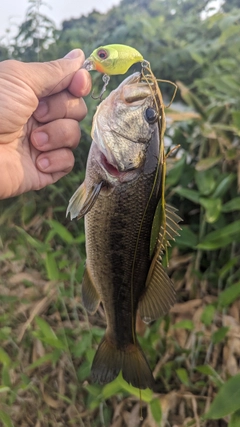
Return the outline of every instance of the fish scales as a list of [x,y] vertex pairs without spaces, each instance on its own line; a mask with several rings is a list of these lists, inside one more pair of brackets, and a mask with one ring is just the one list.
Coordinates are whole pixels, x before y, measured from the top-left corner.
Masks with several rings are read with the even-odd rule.
[[86,250],[87,255],[85,272],[82,283],[82,296],[84,305],[90,313],[94,313],[101,301],[105,311],[107,323],[106,333],[98,347],[92,366],[92,378],[100,383],[110,382],[122,371],[123,378],[134,386],[140,388],[153,387],[154,380],[150,368],[136,337],[135,325],[137,309],[145,322],[153,320],[166,313],[175,301],[175,293],[173,285],[163,268],[161,262],[163,247],[161,242],[168,243],[163,230],[169,226],[160,222],[169,220],[172,228],[170,239],[176,234],[178,218],[173,209],[168,206],[167,215],[159,215],[161,193],[162,167],[160,155],[161,135],[159,111],[156,107],[152,87],[142,80],[140,73],[136,73],[129,77],[100,104],[94,117],[92,129],[93,140],[88,157],[85,180],[69,201],[68,211],[72,218],[85,216]]
[[[158,201],[158,194],[151,198],[147,214],[141,224],[146,204],[151,192],[155,173],[150,176],[141,176],[130,185],[128,183],[116,188],[112,195],[108,197],[100,194],[94,206],[85,217],[86,225],[86,236],[88,259],[87,264],[92,273],[92,278],[103,302],[107,318],[108,333],[117,344],[118,348],[124,349],[128,344],[134,342],[132,331],[132,315],[136,316],[137,305],[144,288],[150,264],[150,239],[153,217]],[[132,314],[131,287],[133,283],[133,312]],[[133,264],[136,245],[138,250],[134,266]],[[99,245],[100,251],[95,249]],[[139,195],[137,201],[135,195]],[[138,234],[141,227],[140,236]]]

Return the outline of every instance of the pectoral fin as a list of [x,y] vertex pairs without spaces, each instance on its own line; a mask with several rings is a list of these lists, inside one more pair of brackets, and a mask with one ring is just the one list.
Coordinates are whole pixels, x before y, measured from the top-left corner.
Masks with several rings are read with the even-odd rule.
[[84,181],[76,191],[71,198],[67,209],[66,216],[70,213],[70,216],[71,220],[77,217],[79,219],[85,215],[92,207],[97,199],[97,198],[104,183],[102,180],[100,183],[94,184],[88,192],[87,187],[85,181]]
[[141,317],[144,322],[147,323],[157,319],[167,313],[171,307],[175,303],[176,295],[173,283],[167,274],[163,267],[161,263],[161,259],[158,259],[155,263],[154,267],[150,269],[144,294],[142,296],[139,302],[138,308]]
[[94,314],[96,311],[100,302],[100,298],[96,288],[88,271],[87,267],[86,267],[83,278],[82,283],[82,298],[84,306],[86,309],[90,314]]

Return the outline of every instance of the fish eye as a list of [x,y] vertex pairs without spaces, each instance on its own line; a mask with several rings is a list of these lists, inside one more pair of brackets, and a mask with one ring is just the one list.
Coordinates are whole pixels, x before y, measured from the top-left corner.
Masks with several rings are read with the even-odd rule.
[[102,49],[100,49],[97,53],[98,57],[101,59],[106,59],[108,56],[108,54],[106,50]]
[[155,123],[158,117],[158,115],[155,109],[154,109],[150,107],[148,107],[145,112],[145,117],[148,123],[151,124]]

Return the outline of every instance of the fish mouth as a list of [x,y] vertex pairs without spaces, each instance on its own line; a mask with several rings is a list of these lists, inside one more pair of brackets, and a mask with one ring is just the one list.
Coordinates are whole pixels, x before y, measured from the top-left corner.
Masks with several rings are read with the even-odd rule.
[[110,175],[113,177],[118,178],[122,175],[120,174],[126,173],[119,171],[119,170],[116,163],[110,163],[108,159],[104,153],[102,152],[100,152],[100,159],[102,168]]
[[131,181],[138,176],[138,172],[139,173],[137,169],[130,169],[122,171],[118,169],[117,163],[113,157],[114,156],[111,156],[111,160],[101,151],[99,150],[100,157],[99,162],[99,164],[105,173],[109,182],[115,183],[118,182],[122,182]]

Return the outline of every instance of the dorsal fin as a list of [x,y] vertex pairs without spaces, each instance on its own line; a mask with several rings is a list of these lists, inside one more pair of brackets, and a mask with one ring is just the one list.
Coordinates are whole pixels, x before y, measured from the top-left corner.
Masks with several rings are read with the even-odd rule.
[[[173,240],[178,233],[179,227],[178,223],[181,219],[176,213],[176,209],[165,203],[165,212],[162,211],[161,200],[158,205],[153,223],[153,233],[156,234],[151,236],[151,246],[155,241],[155,247],[150,249],[152,253],[152,260],[146,282],[146,287],[138,306],[141,318],[147,323],[152,321],[167,313],[171,306],[174,304],[176,295],[173,283],[162,266],[162,259],[161,257],[165,249],[170,245],[169,240]],[[159,222],[159,232],[158,237],[156,237],[157,221]]]
[[162,266],[161,259],[158,259],[155,263],[152,269],[151,274],[151,278],[148,279],[148,284],[145,289],[145,291],[140,300],[138,307],[140,315],[142,319],[145,323],[149,323],[152,321],[157,319],[167,313],[172,305],[175,303],[176,295],[173,283]]
[[160,245],[160,253],[164,252],[165,249],[169,246],[170,246],[170,240],[175,240],[175,237],[179,235],[178,231],[182,229],[181,228],[178,223],[183,220],[176,214],[177,209],[167,204],[165,204],[165,225],[163,222],[160,226],[160,228],[158,240],[158,245]]

